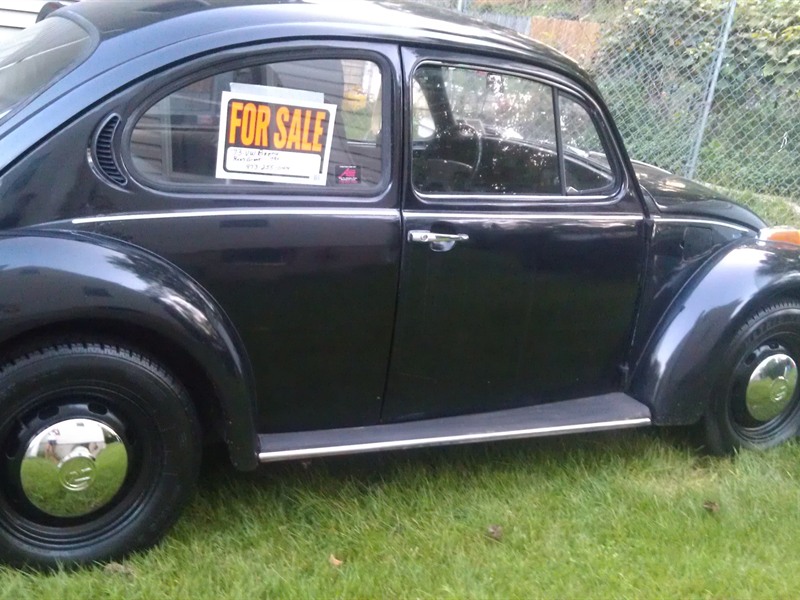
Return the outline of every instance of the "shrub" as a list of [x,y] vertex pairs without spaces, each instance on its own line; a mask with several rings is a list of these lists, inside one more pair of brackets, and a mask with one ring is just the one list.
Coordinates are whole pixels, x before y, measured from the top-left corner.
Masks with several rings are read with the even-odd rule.
[[[631,0],[605,37],[597,67],[601,71],[615,71],[636,72],[646,75],[668,71],[685,80],[705,79],[718,43],[722,25],[729,4],[728,0]],[[768,86],[781,94],[800,95],[800,0],[739,0],[727,50],[725,65],[719,83],[722,89],[729,87],[741,88],[756,83]]]
[[[679,172],[690,155],[728,8],[729,0],[631,0],[609,28],[594,67],[633,155]],[[761,192],[784,193],[800,184],[800,123],[796,117],[800,112],[800,0],[739,0],[704,142],[698,175],[709,181]],[[630,92],[633,87],[641,88],[637,95]]]

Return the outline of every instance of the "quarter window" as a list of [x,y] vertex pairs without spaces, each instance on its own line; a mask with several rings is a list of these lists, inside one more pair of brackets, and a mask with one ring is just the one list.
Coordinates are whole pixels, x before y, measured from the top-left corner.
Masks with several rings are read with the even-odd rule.
[[322,186],[342,192],[374,189],[382,179],[384,160],[381,70],[374,62],[357,59],[317,59],[267,63],[224,72],[192,83],[166,96],[153,105],[139,118],[131,133],[130,154],[135,171],[157,184],[286,185],[308,190],[306,186]]
[[429,64],[424,64],[416,70],[412,84],[412,180],[416,189],[424,194],[557,196],[594,194],[610,191],[614,178],[592,118],[582,105],[548,85],[531,79],[482,69]]
[[600,136],[588,111],[580,104],[565,94],[559,94],[559,109],[562,146],[565,162],[565,173],[566,193],[571,195],[601,193],[609,189],[613,182],[613,177]]

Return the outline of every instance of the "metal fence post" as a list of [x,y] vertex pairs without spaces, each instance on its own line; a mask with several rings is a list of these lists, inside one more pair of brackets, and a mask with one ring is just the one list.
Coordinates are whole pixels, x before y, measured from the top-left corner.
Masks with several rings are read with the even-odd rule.
[[736,8],[737,0],[730,0],[727,17],[717,51],[717,55],[714,64],[712,75],[709,82],[704,103],[700,124],[690,157],[685,170],[685,176],[688,178],[693,178],[696,172],[701,148],[710,113],[713,103],[717,84],[723,63]]

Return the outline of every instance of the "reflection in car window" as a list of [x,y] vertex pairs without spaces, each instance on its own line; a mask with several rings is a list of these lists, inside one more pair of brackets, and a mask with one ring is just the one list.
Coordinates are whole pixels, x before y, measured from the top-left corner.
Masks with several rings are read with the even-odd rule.
[[13,109],[51,85],[59,75],[76,66],[90,54],[93,46],[89,33],[72,21],[59,17],[51,17],[23,30],[16,32],[9,38],[4,38],[0,53],[0,120],[11,113]]
[[[521,77],[474,68],[424,64],[415,71],[412,88],[412,181],[417,190],[427,194],[558,195],[598,193],[607,190],[614,180],[603,152],[603,146],[590,116],[582,105],[561,94],[557,136],[553,87]],[[565,161],[558,160],[560,151]]]
[[599,193],[611,186],[614,180],[601,139],[590,115],[583,106],[568,96],[559,94],[559,118],[565,162],[565,177],[568,194],[580,194]]
[[417,141],[428,140],[433,137],[436,132],[433,120],[424,95],[418,83],[415,79],[412,83],[412,140]]
[[[382,136],[381,71],[375,62],[353,59],[318,59],[279,62],[245,67],[217,74],[192,83],[166,96],[149,108],[139,119],[132,131],[130,153],[134,169],[151,181],[167,183],[211,183],[230,185],[258,182],[297,185],[314,184],[334,188],[340,192],[372,189],[381,181],[384,165]],[[315,177],[304,177],[308,169],[320,171]]]

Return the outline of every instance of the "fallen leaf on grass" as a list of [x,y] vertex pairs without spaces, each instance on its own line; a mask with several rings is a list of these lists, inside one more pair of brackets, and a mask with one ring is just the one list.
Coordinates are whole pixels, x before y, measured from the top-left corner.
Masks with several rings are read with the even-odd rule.
[[705,500],[702,507],[710,513],[716,513],[720,510],[720,506],[717,502],[709,500]]
[[334,567],[340,567],[343,563],[344,561],[337,558],[334,554],[330,554],[328,560],[330,565]]
[[490,525],[486,531],[486,535],[491,539],[496,541],[500,541],[503,536],[503,530],[502,526],[498,525]]
[[131,567],[117,562],[110,562],[104,566],[103,570],[106,574],[113,575],[117,575],[129,577],[134,577],[136,574],[135,570]]

